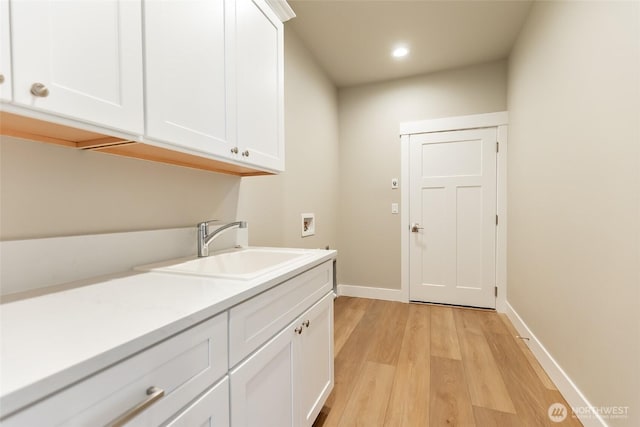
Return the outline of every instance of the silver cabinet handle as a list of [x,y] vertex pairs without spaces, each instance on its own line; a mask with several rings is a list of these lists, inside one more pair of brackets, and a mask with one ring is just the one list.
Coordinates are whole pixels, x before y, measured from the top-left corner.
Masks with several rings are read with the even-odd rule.
[[411,226],[411,232],[416,233],[420,230],[424,229],[425,228],[421,227],[419,223],[413,223]]
[[308,328],[310,324],[310,322],[311,321],[307,320],[303,322],[302,325]]
[[3,84],[5,80],[4,74],[0,74],[0,84]]
[[299,335],[301,334],[303,330],[302,327],[303,326],[298,326],[300,327],[295,328],[294,332],[298,334]]
[[230,150],[232,154],[237,154],[238,152],[238,147],[234,147]]
[[147,389],[145,393],[149,396],[145,400],[137,404],[131,408],[114,420],[105,427],[119,427],[124,425],[130,421],[147,408],[152,405],[164,396],[164,390],[158,387],[152,386]]
[[34,83],[31,87],[30,93],[31,92],[34,96],[41,97],[47,97],[49,94],[49,90],[44,84],[40,83]]
[[242,152],[242,156],[247,157],[249,157],[250,153],[249,154],[249,150],[246,150]]

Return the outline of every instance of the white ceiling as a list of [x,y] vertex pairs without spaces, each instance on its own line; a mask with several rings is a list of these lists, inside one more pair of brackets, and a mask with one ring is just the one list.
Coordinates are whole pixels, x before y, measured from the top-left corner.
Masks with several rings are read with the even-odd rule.
[[[479,0],[456,1],[452,0],[394,0],[390,1],[370,0],[288,0],[297,16],[286,24],[297,33],[338,87],[348,86],[461,67],[506,58],[509,53],[528,14],[532,0],[489,1]],[[391,58],[390,52],[397,43],[405,43],[411,51],[408,57],[400,60]]]

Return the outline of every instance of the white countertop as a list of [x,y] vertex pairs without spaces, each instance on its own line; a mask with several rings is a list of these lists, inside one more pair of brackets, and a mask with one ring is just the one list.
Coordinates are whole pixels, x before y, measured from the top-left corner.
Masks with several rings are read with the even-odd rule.
[[317,265],[336,257],[336,251],[308,250],[312,255],[251,280],[235,280],[190,276],[178,274],[147,272],[106,280],[90,285],[0,305],[0,417],[8,414],[34,401],[52,393],[223,311]]

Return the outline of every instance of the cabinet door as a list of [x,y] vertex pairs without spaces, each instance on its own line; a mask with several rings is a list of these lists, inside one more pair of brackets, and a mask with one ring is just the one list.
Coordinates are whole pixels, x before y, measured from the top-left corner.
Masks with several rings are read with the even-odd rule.
[[303,330],[299,337],[299,344],[296,356],[296,377],[298,403],[300,421],[298,425],[308,427],[312,425],[320,412],[333,387],[334,381],[333,326],[333,293],[329,293],[300,318]]
[[[142,62],[141,0],[109,0],[97,1],[75,0],[62,1],[56,0],[13,0],[11,4],[11,20],[14,91],[14,102],[67,117],[95,123],[139,134],[143,132]],[[39,90],[34,84],[42,85]]]
[[283,25],[263,0],[236,0],[236,53],[237,75],[237,141],[242,161],[275,170],[284,170],[283,71]]
[[233,1],[227,0],[145,0],[146,108],[146,134],[151,138],[194,149],[205,153],[231,157],[235,118],[234,100],[235,96],[231,87],[233,70],[231,56],[232,47]]
[[287,327],[275,337],[242,363],[230,373],[231,403],[231,422],[234,427],[298,427],[294,415],[294,333],[293,328]]
[[225,378],[196,400],[184,410],[165,425],[165,427],[187,427],[198,426],[227,427],[230,425],[229,418],[229,381],[227,376]]
[[10,39],[9,3],[9,0],[0,0],[0,99],[5,100],[12,100],[12,85],[11,62]]

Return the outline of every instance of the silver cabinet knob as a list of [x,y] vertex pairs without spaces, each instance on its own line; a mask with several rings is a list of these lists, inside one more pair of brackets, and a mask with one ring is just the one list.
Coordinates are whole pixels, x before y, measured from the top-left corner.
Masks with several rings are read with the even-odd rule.
[[5,80],[5,78],[3,74],[0,74],[0,84],[3,84]]
[[230,150],[232,154],[237,154],[238,152],[238,147],[234,147]]
[[49,94],[49,90],[44,84],[40,83],[34,83],[31,87],[30,91],[34,96],[39,97],[47,97]]
[[242,156],[247,157],[249,157],[250,154],[248,150],[246,150],[242,152]]

